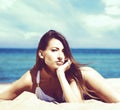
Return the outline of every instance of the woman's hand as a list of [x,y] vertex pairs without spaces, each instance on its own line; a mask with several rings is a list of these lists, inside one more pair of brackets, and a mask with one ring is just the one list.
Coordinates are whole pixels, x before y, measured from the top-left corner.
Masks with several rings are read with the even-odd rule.
[[74,81],[73,81],[69,83],[65,75],[65,71],[67,71],[70,67],[72,62],[68,59],[65,63],[58,68],[56,72],[57,72],[57,76],[61,86],[66,103],[67,102],[81,102],[82,100],[81,95],[77,86],[76,82]]
[[69,58],[66,62],[65,60],[65,63],[58,68],[57,71],[58,72],[64,72],[70,68],[71,64],[71,62]]

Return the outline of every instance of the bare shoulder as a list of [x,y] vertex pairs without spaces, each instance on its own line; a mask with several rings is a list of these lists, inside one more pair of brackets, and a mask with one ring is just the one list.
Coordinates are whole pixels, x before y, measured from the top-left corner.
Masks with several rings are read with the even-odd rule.
[[29,90],[31,88],[32,84],[32,77],[29,70],[28,72],[27,70],[27,72],[23,74],[23,76],[19,79],[12,83],[13,87],[20,89],[27,90]]
[[106,102],[118,102],[120,101],[119,96],[113,88],[111,87],[110,86],[106,81],[104,77],[98,72],[94,69],[89,67],[84,67],[80,68],[82,75],[85,81],[88,88],[96,92],[94,93],[102,100]]
[[84,72],[95,70],[91,67],[85,66],[81,67],[80,68],[81,71],[86,71]]
[[30,71],[25,72],[27,73],[23,73],[25,74],[17,81],[22,82],[23,85],[24,83],[24,85],[29,87],[30,86],[32,85],[32,77]]
[[82,75],[85,80],[99,78],[103,78],[100,73],[91,67],[82,67],[80,68],[81,72]]
[[83,76],[89,74],[93,73],[92,74],[94,73],[94,75],[97,71],[91,67],[83,66],[85,67],[81,67],[80,69]]
[[24,74],[20,79],[21,80],[25,82],[30,82],[31,80],[31,75],[30,71],[28,71],[25,73]]

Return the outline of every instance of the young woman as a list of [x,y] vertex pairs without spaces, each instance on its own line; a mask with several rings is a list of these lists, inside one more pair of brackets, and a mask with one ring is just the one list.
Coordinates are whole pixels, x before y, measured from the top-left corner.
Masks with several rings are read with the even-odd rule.
[[85,96],[90,96],[88,97],[99,99],[105,102],[119,102],[120,98],[116,92],[108,85],[104,79],[98,72],[91,68],[84,65],[82,65],[77,62],[76,62],[71,53],[70,48],[67,41],[66,40],[61,34],[53,30],[51,30],[44,34],[39,43],[36,54],[36,62],[33,68],[25,73],[22,77],[15,82],[11,84],[11,86],[5,91],[1,93],[0,94],[0,99],[14,99],[24,91],[28,91],[36,94],[39,99],[51,102],[83,102],[85,98]]

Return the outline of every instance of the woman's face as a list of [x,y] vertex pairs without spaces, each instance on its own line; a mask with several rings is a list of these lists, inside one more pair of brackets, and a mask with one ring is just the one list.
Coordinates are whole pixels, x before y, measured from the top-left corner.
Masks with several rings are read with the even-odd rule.
[[57,39],[54,38],[50,40],[46,49],[47,50],[41,51],[42,55],[42,57],[44,61],[48,68],[52,71],[56,70],[59,66],[63,65],[65,61],[64,48],[63,44],[62,43],[62,42]]

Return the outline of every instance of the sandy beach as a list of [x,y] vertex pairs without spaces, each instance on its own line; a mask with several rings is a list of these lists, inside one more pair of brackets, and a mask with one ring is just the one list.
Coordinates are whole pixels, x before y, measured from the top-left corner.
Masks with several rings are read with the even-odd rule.
[[[43,110],[41,109],[48,110],[120,110],[120,103],[104,103],[100,101],[92,100],[85,101],[85,103],[66,103],[56,104],[43,101],[40,100],[36,98],[36,96],[32,93],[26,92],[24,92],[14,100],[10,101],[12,100],[3,101],[2,99],[0,102],[0,110]],[[110,86],[114,86],[113,87],[116,91],[117,92],[120,94],[120,78],[112,78],[110,79],[106,79]],[[4,84],[0,84],[0,91],[1,91],[7,88],[10,84],[6,84],[8,83]]]

